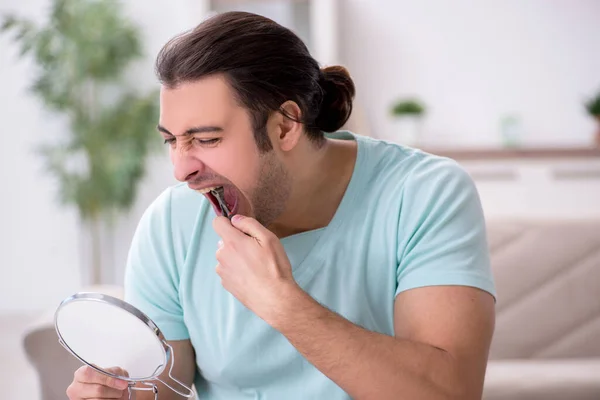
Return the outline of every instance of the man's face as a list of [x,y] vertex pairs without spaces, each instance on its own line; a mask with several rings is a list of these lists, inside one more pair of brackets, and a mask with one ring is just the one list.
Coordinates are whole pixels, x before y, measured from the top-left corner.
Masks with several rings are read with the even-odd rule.
[[213,195],[204,192],[211,188],[222,186],[226,203],[233,214],[240,214],[254,217],[265,226],[271,223],[283,210],[290,191],[290,183],[284,166],[277,157],[275,151],[261,153],[256,144],[250,118],[248,111],[237,103],[232,90],[223,77],[212,76],[190,83],[185,83],[171,89],[165,87],[161,88],[159,130],[170,148],[170,155],[176,179],[188,183],[189,187],[205,195],[211,202],[216,213],[222,215]]

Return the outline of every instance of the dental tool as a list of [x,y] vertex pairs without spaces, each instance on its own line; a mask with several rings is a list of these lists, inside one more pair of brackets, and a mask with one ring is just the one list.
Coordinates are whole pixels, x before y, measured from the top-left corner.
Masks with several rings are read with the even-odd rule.
[[224,189],[222,186],[211,190],[211,194],[215,197],[219,205],[224,216],[228,218],[229,220],[232,217],[231,212],[228,207],[225,201],[224,196]]

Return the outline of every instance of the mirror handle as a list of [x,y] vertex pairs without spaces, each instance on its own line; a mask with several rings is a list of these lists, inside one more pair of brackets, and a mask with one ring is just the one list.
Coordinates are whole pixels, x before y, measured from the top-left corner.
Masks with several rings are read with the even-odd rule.
[[146,391],[151,390],[154,394],[154,400],[158,400],[158,388],[155,384],[141,381],[141,383],[152,387],[148,388],[137,387],[135,386],[135,382],[130,382],[128,388],[128,400],[132,400],[132,391],[136,390],[137,391]]
[[194,394],[191,388],[188,387],[177,379],[173,377],[172,373],[173,367],[175,363],[175,357],[173,349],[170,344],[163,340],[164,345],[168,347],[171,355],[171,364],[169,370],[169,378],[185,389],[189,393],[184,393],[177,390],[159,378],[157,376],[155,379],[162,383],[174,392],[181,396],[188,398],[193,398]]

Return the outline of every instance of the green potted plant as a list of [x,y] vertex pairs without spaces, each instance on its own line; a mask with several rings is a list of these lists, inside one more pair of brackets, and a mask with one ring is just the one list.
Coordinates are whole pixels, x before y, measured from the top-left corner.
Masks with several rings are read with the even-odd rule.
[[523,124],[521,115],[517,113],[509,113],[502,116],[500,120],[500,130],[502,139],[502,143],[505,148],[516,148],[521,146],[523,138]]
[[390,112],[394,122],[394,134],[398,139],[402,143],[409,146],[417,145],[421,135],[422,121],[426,111],[424,104],[420,101],[414,98],[403,98],[396,101],[392,104]]
[[596,146],[600,147],[600,91],[596,96],[591,98],[586,101],[585,106],[587,111],[597,122],[597,129],[595,135],[595,142]]
[[82,265],[84,275],[91,284],[101,283],[102,267],[113,267],[103,265],[103,239],[113,238],[102,231],[110,230],[110,222],[115,216],[128,210],[135,200],[139,184],[146,171],[146,159],[159,141],[154,132],[158,114],[157,91],[142,91],[126,77],[126,70],[132,62],[142,56],[140,37],[136,27],[123,16],[120,4],[115,1],[91,0],[52,0],[48,19],[42,26],[14,15],[3,15],[0,27],[1,33],[11,33],[20,50],[20,56],[33,60],[36,67],[30,90],[42,103],[48,111],[62,116],[68,123],[68,133],[64,141],[44,144],[38,150],[45,163],[46,171],[54,175],[58,182],[60,199],[63,204],[76,207],[85,235],[91,243],[88,265]]

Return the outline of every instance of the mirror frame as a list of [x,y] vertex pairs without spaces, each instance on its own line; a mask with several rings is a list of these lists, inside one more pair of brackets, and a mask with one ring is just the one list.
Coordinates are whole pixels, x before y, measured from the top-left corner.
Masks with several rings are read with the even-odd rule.
[[[159,329],[153,321],[142,312],[130,304],[124,301],[114,297],[100,293],[90,292],[78,292],[62,301],[56,311],[54,317],[54,326],[59,339],[60,344],[74,356],[84,364],[105,375],[130,382],[141,382],[155,379],[163,373],[171,359],[171,351],[165,342],[164,337]],[[80,301],[91,301],[100,302],[123,309],[139,319],[143,323],[152,331],[163,350],[163,364],[156,369],[153,376],[141,378],[133,378],[123,377],[101,369],[81,358],[64,340],[58,325],[58,316],[62,308],[68,304]]]

